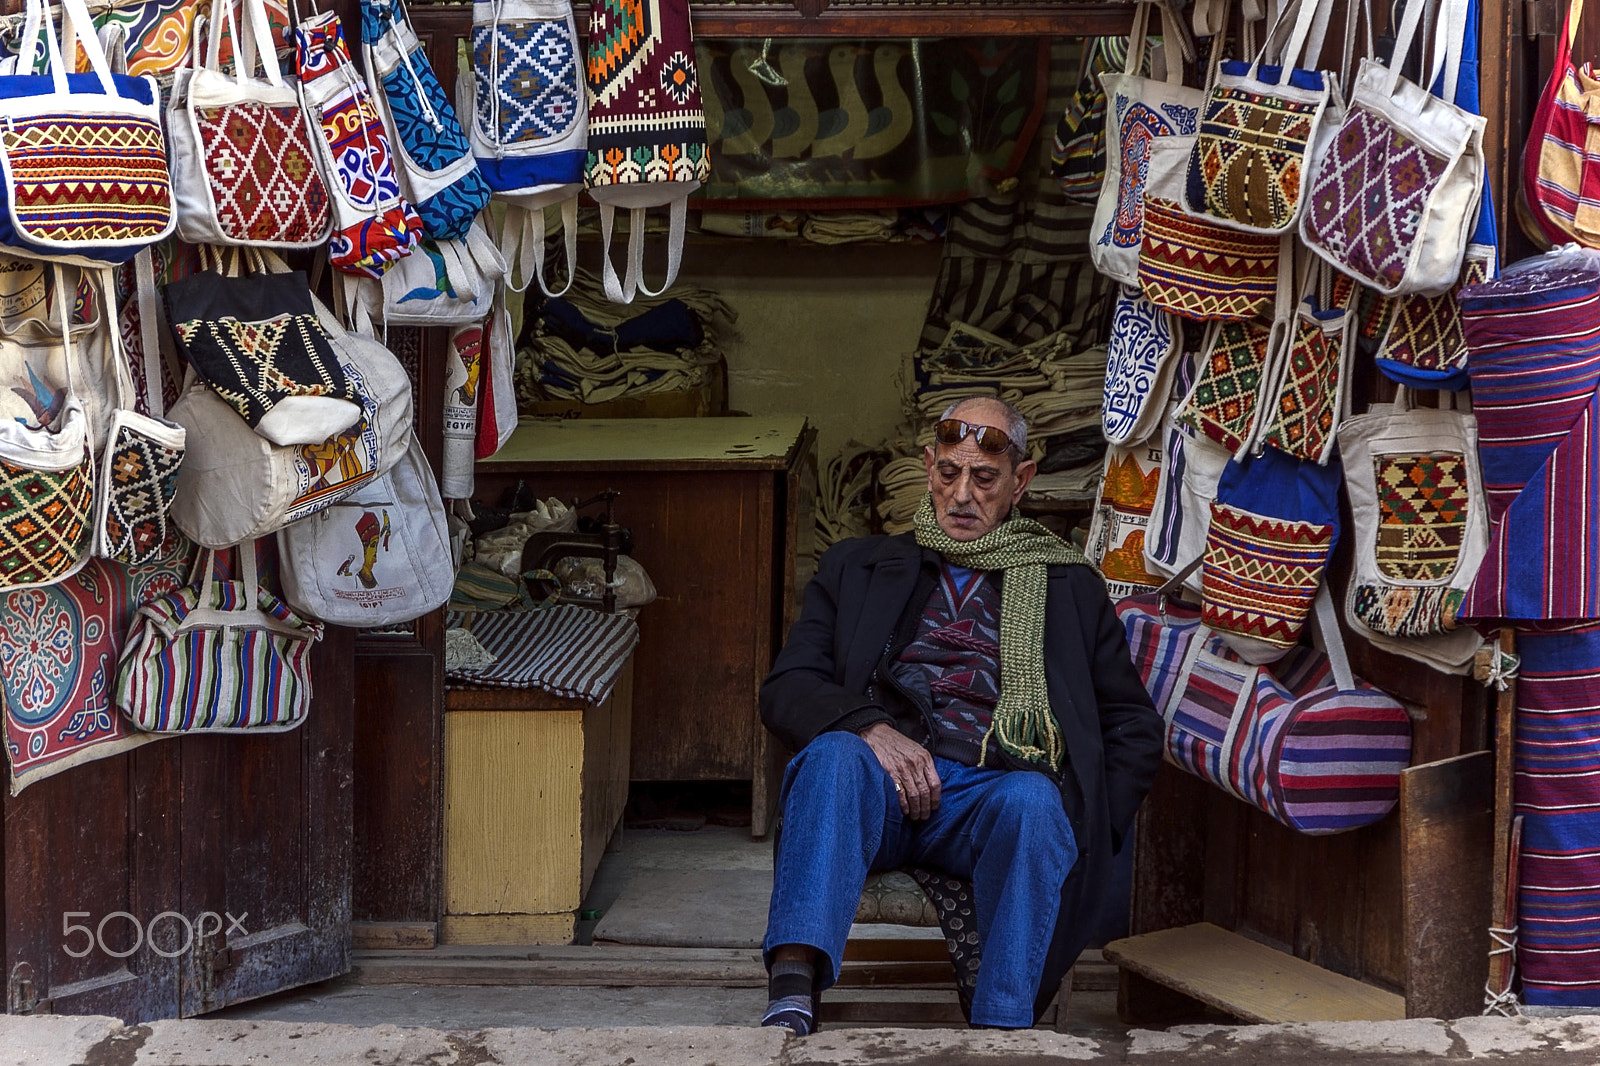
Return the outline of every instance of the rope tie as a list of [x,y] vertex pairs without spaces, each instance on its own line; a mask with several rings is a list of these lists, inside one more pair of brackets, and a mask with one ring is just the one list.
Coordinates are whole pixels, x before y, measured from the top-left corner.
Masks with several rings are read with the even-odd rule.
[[[1511,989],[1512,982],[1508,973],[1507,988],[1498,992],[1486,982],[1484,990],[1484,1006],[1483,1015],[1496,1015],[1508,1017],[1520,1016],[1520,1004],[1516,995]],[[1488,953],[1491,959],[1497,956],[1510,954],[1514,957],[1518,943],[1518,925],[1507,928],[1490,926],[1489,933],[1495,945]]]

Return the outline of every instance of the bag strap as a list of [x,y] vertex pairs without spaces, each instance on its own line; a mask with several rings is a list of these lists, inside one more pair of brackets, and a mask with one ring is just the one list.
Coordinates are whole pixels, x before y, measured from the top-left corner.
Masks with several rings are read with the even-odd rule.
[[[630,270],[638,276],[637,291],[648,297],[656,297],[665,293],[676,281],[681,264],[686,229],[687,197],[686,193],[673,199],[669,208],[668,264],[665,280],[657,290],[651,290],[644,283],[644,250],[645,208],[633,208],[638,223],[630,231]],[[639,240],[635,245],[635,234]]]
[[[1260,68],[1270,57],[1281,69],[1278,84],[1282,84],[1290,69],[1301,65],[1303,53],[1312,57],[1304,61],[1314,66],[1324,40],[1333,0],[1292,0],[1280,12],[1261,49],[1250,68],[1249,77],[1258,81]],[[1290,28],[1286,45],[1276,54],[1272,48],[1286,26]],[[1311,54],[1307,48],[1308,43],[1314,43],[1317,52]],[[1292,14],[1294,19],[1291,24],[1288,20]]]
[[[144,247],[135,257],[136,295],[143,353],[146,407],[152,416],[159,419],[165,417],[164,391],[162,384],[162,362],[167,353],[164,349],[166,331],[162,303],[159,298],[155,276],[152,247]],[[181,374],[174,373],[175,380],[181,381]]]
[[1142,0],[1136,6],[1134,18],[1129,37],[1123,69],[1124,75],[1136,75],[1140,73],[1147,44],[1147,36],[1149,13],[1153,3],[1148,0]]
[[1408,0],[1396,34],[1394,47],[1389,64],[1386,68],[1386,77],[1382,75],[1382,92],[1392,95],[1401,76],[1401,71],[1414,45],[1429,0]]
[[1329,589],[1326,573],[1314,597],[1314,614],[1321,636],[1323,650],[1329,661],[1337,690],[1344,692],[1354,691],[1356,682],[1352,671]]
[[[546,226],[544,206],[522,207],[508,204],[501,226],[500,246],[507,251],[508,261],[507,287],[518,293],[525,292],[536,280],[545,297],[563,297],[575,281],[577,257],[577,223],[578,197],[570,196],[561,201],[561,221],[568,274],[566,283],[560,291],[552,291],[544,280]],[[516,284],[520,268],[521,284]]]
[[1433,47],[1433,61],[1427,83],[1430,90],[1437,86],[1440,98],[1451,103],[1455,102],[1458,86],[1468,20],[1470,16],[1468,0],[1441,0],[1441,9],[1435,23]]

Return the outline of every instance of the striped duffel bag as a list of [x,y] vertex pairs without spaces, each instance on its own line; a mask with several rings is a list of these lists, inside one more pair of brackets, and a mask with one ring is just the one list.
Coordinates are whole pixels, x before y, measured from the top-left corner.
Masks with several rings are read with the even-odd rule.
[[1330,655],[1301,644],[1270,665],[1253,666],[1238,659],[1219,636],[1201,624],[1199,608],[1155,593],[1125,598],[1115,607],[1125,627],[1135,663],[1165,723],[1166,760],[1256,807],[1299,833],[1326,834],[1357,828],[1381,819],[1398,801],[1400,772],[1409,765],[1412,726],[1406,709],[1391,696],[1351,676],[1325,587],[1317,596],[1316,616],[1326,636]]

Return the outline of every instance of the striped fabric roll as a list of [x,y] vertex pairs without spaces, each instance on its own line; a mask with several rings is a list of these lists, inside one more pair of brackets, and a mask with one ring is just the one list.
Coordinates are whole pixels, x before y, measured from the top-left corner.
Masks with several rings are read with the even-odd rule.
[[[1195,608],[1174,600],[1163,606],[1154,594],[1120,600],[1116,609],[1126,628],[1134,662],[1164,720],[1167,761],[1258,808],[1296,831],[1317,836],[1356,828],[1381,819],[1398,802],[1399,774],[1410,761],[1411,728],[1408,713],[1394,698],[1363,682],[1347,692],[1336,687],[1327,657],[1310,647],[1298,647],[1270,667],[1254,667],[1240,661],[1221,639],[1202,626]],[[1206,641],[1186,677],[1182,668],[1196,638]]]
[[575,605],[561,605],[546,610],[463,613],[447,611],[447,628],[467,627],[482,646],[496,657],[494,664],[479,670],[458,670],[447,673],[448,680],[463,685],[511,688],[538,688],[558,696],[598,704],[608,698],[618,676],[638,642],[638,626],[626,615],[610,615]]

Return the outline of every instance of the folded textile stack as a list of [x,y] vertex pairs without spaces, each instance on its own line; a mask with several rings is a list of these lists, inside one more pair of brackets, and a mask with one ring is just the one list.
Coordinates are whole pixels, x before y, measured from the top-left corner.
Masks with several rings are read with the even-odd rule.
[[878,476],[885,532],[907,530],[927,482],[921,449],[934,441],[934,426],[951,403],[968,396],[998,396],[1018,410],[1029,422],[1029,457],[1041,462],[1041,473],[1030,487],[1031,496],[1056,499],[1091,498],[1098,479],[1104,447],[1098,441],[1106,350],[1097,346],[1074,352],[1067,331],[1057,331],[1029,344],[1011,343],[975,327],[959,323],[951,326],[939,347],[913,354],[903,375],[905,388],[904,407],[910,431],[898,449],[901,455],[884,465]]
[[731,324],[737,316],[720,297],[708,290],[678,285],[659,297],[641,296],[628,306],[609,303],[597,278],[582,270],[566,297],[549,299],[525,324],[517,355],[516,381],[519,406],[525,409],[545,400],[573,400],[592,405],[620,399],[697,389],[711,384],[720,361],[719,325]]

